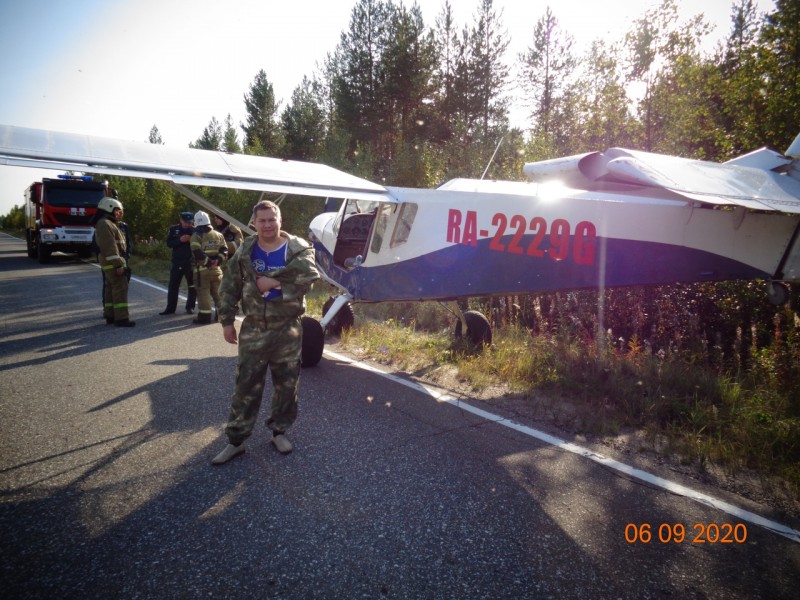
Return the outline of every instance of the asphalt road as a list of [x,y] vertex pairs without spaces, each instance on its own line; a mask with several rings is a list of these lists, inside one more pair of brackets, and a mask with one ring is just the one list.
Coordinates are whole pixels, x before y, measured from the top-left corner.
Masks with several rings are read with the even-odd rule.
[[[237,598],[455,598],[796,598],[800,580],[800,543],[718,509],[646,483],[415,390],[330,354],[302,373],[300,417],[290,433],[296,451],[284,457],[273,450],[262,424],[248,443],[247,453],[224,466],[212,467],[209,459],[226,444],[222,433],[235,371],[236,348],[225,343],[218,326],[193,326],[186,315],[158,316],[166,301],[163,289],[133,280],[130,295],[135,329],[105,326],[100,307],[100,273],[96,266],[65,258],[43,266],[25,257],[23,242],[0,234],[0,590],[4,598]],[[650,528],[650,543],[629,541]],[[769,508],[750,505],[746,508],[769,516]]]

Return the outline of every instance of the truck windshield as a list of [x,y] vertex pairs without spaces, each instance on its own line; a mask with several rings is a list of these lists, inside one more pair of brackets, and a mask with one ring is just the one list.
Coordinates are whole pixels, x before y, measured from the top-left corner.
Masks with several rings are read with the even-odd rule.
[[105,191],[104,187],[98,187],[76,186],[72,187],[50,186],[45,187],[45,201],[52,206],[61,207],[79,207],[94,208],[105,195]]

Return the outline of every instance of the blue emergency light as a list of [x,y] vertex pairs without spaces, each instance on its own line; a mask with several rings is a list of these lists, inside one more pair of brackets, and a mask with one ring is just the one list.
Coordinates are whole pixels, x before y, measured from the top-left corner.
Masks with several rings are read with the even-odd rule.
[[60,174],[57,176],[59,179],[70,180],[93,181],[93,177],[85,175],[78,175]]

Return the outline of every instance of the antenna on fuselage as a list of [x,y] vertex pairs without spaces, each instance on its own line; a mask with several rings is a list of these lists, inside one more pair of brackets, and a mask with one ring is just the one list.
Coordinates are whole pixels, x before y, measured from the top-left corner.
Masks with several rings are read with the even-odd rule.
[[480,180],[483,180],[496,155],[500,147],[503,142],[504,137],[501,137],[483,173],[481,177],[480,176]]

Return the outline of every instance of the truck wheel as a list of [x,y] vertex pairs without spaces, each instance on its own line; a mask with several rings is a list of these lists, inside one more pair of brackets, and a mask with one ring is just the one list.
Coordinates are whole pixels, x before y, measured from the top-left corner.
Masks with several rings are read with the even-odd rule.
[[38,249],[38,262],[41,264],[46,264],[50,262],[51,250],[42,246],[41,244],[37,245]]
[[37,258],[37,249],[35,245],[32,241],[29,232],[26,236],[27,248],[27,254],[29,258]]

